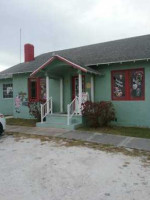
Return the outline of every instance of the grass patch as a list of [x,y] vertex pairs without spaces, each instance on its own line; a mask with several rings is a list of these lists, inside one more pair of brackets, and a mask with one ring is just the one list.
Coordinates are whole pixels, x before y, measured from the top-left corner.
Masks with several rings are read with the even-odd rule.
[[78,129],[78,130],[85,131],[95,132],[104,133],[118,135],[129,136],[134,137],[145,138],[149,138],[150,140],[150,128],[146,128],[132,127],[119,127],[116,126],[112,127],[102,127],[98,128],[94,129],[96,128],[91,128],[83,127]]
[[37,120],[35,119],[27,119],[13,118],[10,118],[6,119],[6,124],[9,125],[15,125],[22,126],[35,127],[36,125]]

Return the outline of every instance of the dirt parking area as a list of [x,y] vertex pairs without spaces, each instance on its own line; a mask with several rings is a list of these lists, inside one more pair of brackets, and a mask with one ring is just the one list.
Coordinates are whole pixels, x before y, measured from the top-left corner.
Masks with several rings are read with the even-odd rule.
[[150,200],[150,167],[149,162],[145,163],[142,156],[138,157],[128,156],[121,153],[112,153],[80,146],[65,146],[65,142],[62,140],[58,142],[52,141],[41,141],[40,139],[24,138],[17,138],[13,136],[5,136],[0,139],[0,199],[5,200],[51,200],[105,200],[109,199],[114,200]]

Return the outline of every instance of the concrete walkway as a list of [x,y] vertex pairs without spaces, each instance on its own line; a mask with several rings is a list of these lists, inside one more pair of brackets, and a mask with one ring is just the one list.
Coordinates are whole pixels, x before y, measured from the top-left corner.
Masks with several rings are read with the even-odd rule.
[[150,151],[150,139],[146,139],[140,138],[130,137],[114,135],[101,133],[97,133],[80,131],[69,131],[64,129],[52,128],[47,128],[33,127],[17,126],[13,126],[7,125],[6,130],[6,132],[15,132],[29,134],[41,135],[46,136],[50,136],[62,138],[79,140],[81,141],[97,143],[102,144],[107,144],[116,146],[120,147],[131,148],[142,150]]

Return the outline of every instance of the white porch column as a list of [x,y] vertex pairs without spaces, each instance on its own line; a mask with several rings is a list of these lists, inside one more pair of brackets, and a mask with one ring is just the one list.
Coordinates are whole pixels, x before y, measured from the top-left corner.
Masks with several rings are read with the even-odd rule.
[[[46,75],[46,101],[49,101],[49,77],[50,76]],[[47,103],[47,112],[49,112],[49,103]]]
[[79,114],[81,114],[81,110],[82,98],[82,76],[81,71],[78,76],[79,84]]
[[61,78],[60,81],[60,111],[62,114],[63,110],[63,78]]
[[92,74],[91,79],[91,101],[94,102],[94,76]]

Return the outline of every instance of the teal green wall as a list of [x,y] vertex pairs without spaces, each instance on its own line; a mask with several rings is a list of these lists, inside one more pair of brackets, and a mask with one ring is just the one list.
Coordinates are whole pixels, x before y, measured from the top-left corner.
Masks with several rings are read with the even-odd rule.
[[18,108],[19,112],[16,111],[15,100],[16,96],[21,93],[27,94],[25,96],[25,98],[29,99],[28,98],[28,80],[29,74],[21,74],[23,75],[17,74],[19,75],[14,75],[13,78],[14,93],[13,110],[13,114],[15,118],[32,118],[29,114],[29,110],[27,105],[23,105],[25,104],[22,102],[20,107],[19,110]]
[[12,79],[1,79],[0,82],[0,113],[4,114],[5,115],[13,115],[13,98],[10,99],[10,98],[7,99],[6,97],[4,100],[3,95],[3,84],[10,84],[12,83]]
[[67,113],[67,104],[71,103],[72,99],[72,77],[74,74],[74,73],[68,70],[68,73],[62,73],[60,77],[58,79],[54,79],[50,78],[50,98],[52,95],[53,101],[53,112],[60,112],[60,78],[64,79],[63,80],[63,112]]
[[53,112],[60,112],[60,80],[58,79],[50,79],[49,84],[50,84],[49,87],[50,91],[49,92],[50,97],[52,97],[53,101]]
[[98,77],[95,78],[95,101],[111,101],[111,71],[114,70],[128,69],[137,68],[144,68],[145,70],[145,100],[143,101],[112,101],[116,111],[117,121],[117,122],[113,124],[124,126],[141,126],[150,127],[150,63],[148,62],[142,63],[138,62],[140,63],[129,63],[117,65],[113,64],[114,65],[106,65],[98,68],[104,74],[104,76]]
[[89,100],[91,100],[91,74],[85,74],[85,92],[88,92],[89,96]]
[[67,105],[71,103],[72,99],[72,78],[73,74],[71,72],[69,73],[64,75],[64,79],[63,80],[64,84],[64,88],[63,91],[64,89],[63,96],[63,103],[64,101],[63,108],[64,112],[67,112]]
[[[63,110],[66,114],[67,110],[67,105],[71,103],[72,101],[72,77],[74,76],[78,76],[77,69],[76,71],[72,71],[68,70],[68,73],[64,73],[62,72],[63,84]],[[51,79],[50,77],[50,98],[52,95],[53,101],[53,112],[60,112],[60,79]],[[89,98],[91,94],[91,88],[89,88],[90,83],[91,79],[91,75],[87,74],[83,74],[85,77],[85,91],[89,93]]]

